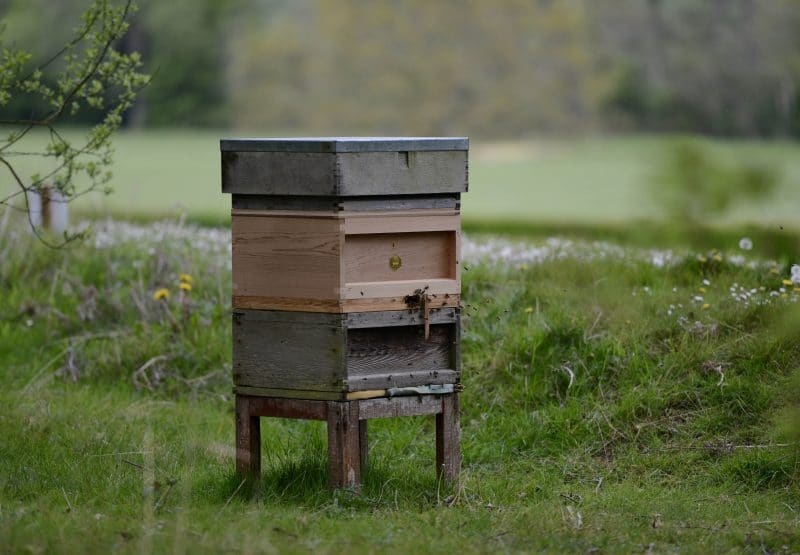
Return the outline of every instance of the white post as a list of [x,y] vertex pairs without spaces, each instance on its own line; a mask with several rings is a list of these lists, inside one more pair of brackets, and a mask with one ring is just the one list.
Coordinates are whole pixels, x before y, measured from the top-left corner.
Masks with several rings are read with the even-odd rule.
[[31,224],[35,227],[43,227],[59,234],[63,233],[68,228],[68,204],[62,193],[49,187],[43,187],[39,192],[35,191],[27,191],[27,197]]

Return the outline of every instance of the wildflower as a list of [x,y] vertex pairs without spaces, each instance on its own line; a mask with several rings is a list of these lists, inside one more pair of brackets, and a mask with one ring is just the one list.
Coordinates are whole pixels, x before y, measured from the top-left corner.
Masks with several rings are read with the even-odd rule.
[[704,293],[706,293],[706,288],[704,287],[700,287],[699,290],[699,292]]
[[708,261],[707,257],[701,254],[698,254],[696,257],[699,262],[704,263]]
[[701,310],[706,310],[710,308],[710,304],[708,303],[704,303],[701,308],[703,309]]
[[743,250],[749,251],[753,248],[753,244],[751,239],[747,237],[744,237],[740,239],[739,244],[739,248]]
[[181,273],[179,276],[179,280],[184,283],[191,284],[193,283],[193,279],[191,275],[186,273]]
[[191,284],[186,282],[182,282],[179,286],[180,289],[188,292],[192,290],[192,288]]
[[794,282],[790,279],[783,279],[782,282],[783,285],[788,286],[792,286]]
[[533,312],[533,308],[531,307],[526,307],[525,309],[525,313],[529,314]]
[[523,271],[527,270],[528,268],[527,264],[523,263],[519,265],[519,269]]
[[795,284],[800,284],[800,265],[799,265],[794,264],[791,268],[791,281]]
[[712,283],[707,279],[705,279],[702,281],[703,285],[709,286]]
[[170,293],[168,289],[164,288],[160,288],[153,293],[152,298],[156,301],[169,299]]
[[721,262],[723,259],[722,255],[718,253],[715,253],[712,258],[713,258],[713,260],[717,262]]

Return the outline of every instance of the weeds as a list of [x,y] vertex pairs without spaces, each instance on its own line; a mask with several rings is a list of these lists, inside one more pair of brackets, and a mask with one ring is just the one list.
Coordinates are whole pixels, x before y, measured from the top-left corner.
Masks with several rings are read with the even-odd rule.
[[796,331],[798,300],[791,268],[798,260],[760,258],[757,241],[751,251],[651,250],[561,239],[527,242],[479,238],[465,241],[462,428],[464,463],[460,484],[451,490],[434,480],[433,421],[425,418],[392,419],[371,424],[371,462],[361,497],[326,490],[325,431],[321,423],[272,420],[264,428],[264,478],[252,487],[233,476],[233,421],[230,394],[230,280],[228,232],[173,224],[143,226],[109,223],[96,229],[91,244],[55,252],[36,247],[27,236],[6,232],[0,240],[0,312],[0,541],[6,550],[119,551],[434,551],[697,551],[798,549],[796,386],[800,355]]

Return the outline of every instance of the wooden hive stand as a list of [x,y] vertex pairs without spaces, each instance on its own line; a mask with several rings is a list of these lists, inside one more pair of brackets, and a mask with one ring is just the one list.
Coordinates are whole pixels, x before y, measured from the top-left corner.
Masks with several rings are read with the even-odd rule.
[[346,488],[359,491],[362,477],[368,466],[368,419],[407,416],[436,415],[436,471],[439,478],[452,483],[457,479],[460,466],[460,437],[458,391],[454,393],[336,401],[330,401],[253,396],[236,394],[236,471],[241,476],[252,479],[259,479],[261,471],[261,432],[260,417],[274,417],[319,420],[327,422],[329,468],[329,483],[332,488]]
[[323,137],[286,139],[227,139],[221,141],[222,191],[231,194],[233,383],[236,396],[236,470],[244,476],[259,477],[261,454],[260,417],[313,419],[327,422],[331,486],[358,489],[368,458],[367,422],[373,418],[436,415],[437,472],[445,480],[456,480],[460,461],[458,398],[461,365],[460,352],[460,198],[468,187],[468,138]]

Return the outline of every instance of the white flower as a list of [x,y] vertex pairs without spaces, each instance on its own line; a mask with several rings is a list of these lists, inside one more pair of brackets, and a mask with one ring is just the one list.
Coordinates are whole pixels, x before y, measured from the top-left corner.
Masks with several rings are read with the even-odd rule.
[[791,281],[795,284],[800,284],[800,265],[794,264],[796,265],[792,265],[791,270]]
[[751,239],[747,237],[742,237],[744,238],[740,239],[739,244],[740,249],[748,251],[752,249],[753,248],[753,244]]

